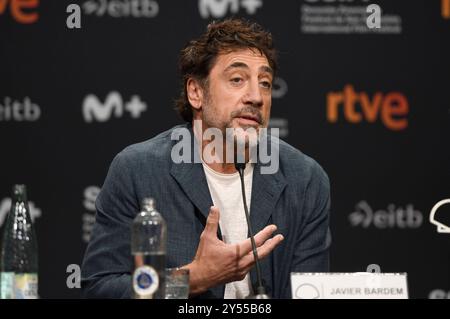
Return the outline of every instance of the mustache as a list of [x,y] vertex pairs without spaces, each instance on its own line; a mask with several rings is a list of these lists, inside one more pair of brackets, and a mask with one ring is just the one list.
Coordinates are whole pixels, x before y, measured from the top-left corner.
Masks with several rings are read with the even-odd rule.
[[263,118],[261,113],[258,108],[251,106],[246,106],[239,110],[231,112],[231,117],[234,118],[250,116],[252,119],[256,120],[259,124],[263,124]]

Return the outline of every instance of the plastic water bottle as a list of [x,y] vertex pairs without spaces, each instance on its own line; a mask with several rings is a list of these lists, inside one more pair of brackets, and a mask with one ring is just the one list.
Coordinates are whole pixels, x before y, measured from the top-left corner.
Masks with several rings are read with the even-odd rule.
[[165,221],[159,212],[155,208],[155,201],[151,198],[147,198],[143,200],[141,210],[135,218],[132,224],[131,251],[134,258],[135,266],[132,280],[133,290],[136,298],[141,299],[165,299],[165,278],[166,256],[167,226]]
[[26,185],[14,185],[13,189],[12,204],[11,209],[7,217],[3,235],[1,255],[1,289],[0,291],[2,299],[34,299],[38,298],[38,259],[37,242],[30,215],[29,206],[27,200]]

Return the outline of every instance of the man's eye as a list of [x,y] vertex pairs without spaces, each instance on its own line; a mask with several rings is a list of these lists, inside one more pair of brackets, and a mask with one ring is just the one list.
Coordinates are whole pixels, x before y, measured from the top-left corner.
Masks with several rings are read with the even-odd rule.
[[234,84],[238,84],[242,82],[243,80],[243,79],[239,77],[234,77],[236,78],[232,78],[230,81]]
[[268,89],[271,89],[272,85],[272,83],[268,81],[264,81],[260,82],[261,86]]

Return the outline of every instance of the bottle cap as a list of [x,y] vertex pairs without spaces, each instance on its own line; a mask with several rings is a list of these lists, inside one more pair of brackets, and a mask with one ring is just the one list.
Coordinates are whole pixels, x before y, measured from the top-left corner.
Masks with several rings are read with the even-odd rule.
[[142,201],[142,209],[147,211],[151,211],[155,210],[155,200],[153,198],[149,197],[148,198],[144,198]]
[[15,200],[22,201],[26,201],[26,185],[22,184],[15,184],[13,187],[13,196]]

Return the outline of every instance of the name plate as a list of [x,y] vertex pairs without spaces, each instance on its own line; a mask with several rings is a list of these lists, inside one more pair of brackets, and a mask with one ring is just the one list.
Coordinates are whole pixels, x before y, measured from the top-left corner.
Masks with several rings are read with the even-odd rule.
[[379,273],[359,272],[357,273],[291,273],[291,278],[292,298],[295,299],[408,299],[407,273]]

